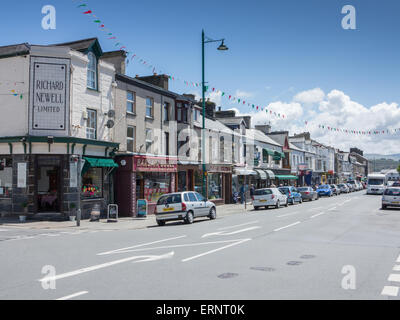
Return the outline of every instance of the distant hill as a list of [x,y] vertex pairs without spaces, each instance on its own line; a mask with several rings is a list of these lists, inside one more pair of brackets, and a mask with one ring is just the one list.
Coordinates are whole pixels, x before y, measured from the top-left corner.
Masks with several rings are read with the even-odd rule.
[[383,155],[381,154],[366,154],[364,155],[367,159],[371,160],[376,159],[391,159],[397,161],[399,161],[400,159],[400,154]]
[[388,169],[397,169],[400,164],[400,160],[388,159],[383,158],[381,157],[386,157],[381,155],[378,157],[377,155],[374,160],[374,158],[369,158],[369,165],[373,172],[380,172],[381,170]]

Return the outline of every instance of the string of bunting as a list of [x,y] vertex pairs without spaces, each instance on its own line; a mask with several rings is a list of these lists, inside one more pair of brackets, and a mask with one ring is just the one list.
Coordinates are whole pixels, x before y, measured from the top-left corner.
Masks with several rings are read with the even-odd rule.
[[[147,67],[147,68],[152,69],[153,73],[163,74],[161,70],[158,71],[156,67],[146,59],[139,56],[135,53],[127,50],[127,48],[121,40],[109,29],[105,25],[100,18],[97,17],[93,12],[93,10],[88,7],[87,0],[72,0],[72,1],[81,3],[76,7],[82,10],[83,14],[94,19],[93,22],[98,25],[100,30],[105,33],[107,39],[114,42],[114,46],[121,50],[125,51],[127,55],[127,65],[130,62],[136,62]],[[237,97],[224,91],[222,91],[214,87],[209,91],[209,86],[206,86],[206,92],[214,92],[229,100],[231,102],[236,103],[241,106],[245,105],[252,108],[255,111],[265,111],[269,116],[281,119],[287,119],[286,115],[283,113],[271,110],[269,106],[267,107],[258,105]],[[360,135],[374,135],[393,134],[400,133],[400,128],[396,129],[381,129],[379,130],[375,129],[359,130],[339,128],[329,126],[322,124],[318,124],[318,128],[327,130],[327,131],[347,134]],[[183,83],[187,86],[196,87],[202,87],[201,83],[185,80],[175,76],[168,74],[167,75],[171,81],[179,81]],[[309,120],[304,122],[306,126],[310,124]]]

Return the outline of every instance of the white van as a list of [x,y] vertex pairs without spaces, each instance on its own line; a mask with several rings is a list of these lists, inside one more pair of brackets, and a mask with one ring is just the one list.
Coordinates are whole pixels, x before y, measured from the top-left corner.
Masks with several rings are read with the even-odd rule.
[[369,174],[368,176],[367,189],[367,194],[378,194],[382,195],[387,185],[387,179],[386,175],[382,174],[378,174],[377,173],[373,174]]

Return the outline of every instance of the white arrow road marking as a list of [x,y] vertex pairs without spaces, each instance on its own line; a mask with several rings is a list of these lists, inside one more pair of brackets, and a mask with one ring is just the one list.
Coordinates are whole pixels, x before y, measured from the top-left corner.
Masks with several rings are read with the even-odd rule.
[[337,209],[336,205],[335,207],[333,207],[329,209],[328,210],[328,211],[332,211]]
[[187,258],[182,260],[182,262],[186,262],[209,254],[223,250],[233,246],[238,245],[240,244],[251,240],[251,238],[247,238],[249,239],[243,239],[235,242],[226,246],[221,247],[213,250],[208,251],[198,255]]
[[108,254],[113,254],[124,253],[133,252],[148,251],[152,250],[169,249],[175,248],[190,247],[202,246],[215,244],[230,243],[241,241],[244,239],[236,239],[234,240],[224,240],[207,242],[193,243],[174,245],[170,245],[154,247],[148,247],[144,248],[132,249],[122,251],[107,253]]
[[326,214],[326,212],[322,212],[318,214],[316,214],[314,215],[309,218],[314,218],[318,216]]
[[0,233],[1,232],[9,231],[9,229],[0,229]]
[[141,244],[129,247],[127,247],[110,251],[101,253],[96,254],[98,255],[105,255],[115,253],[129,252],[130,248],[131,249],[137,248],[153,244],[167,241],[174,240],[186,237],[186,235],[182,235],[184,236],[180,236],[166,239],[154,241],[152,242]]
[[74,294],[72,294],[61,298],[55,299],[58,300],[67,300],[83,295],[88,293],[88,291],[80,291],[82,292],[78,292]]
[[219,232],[208,233],[203,235],[202,238],[209,237],[209,236],[222,235],[226,236],[227,235],[231,235],[244,232],[253,230],[261,228],[260,226],[253,226],[255,227],[251,227],[234,231],[230,232],[219,231]]
[[37,281],[43,282],[54,281],[65,278],[75,276],[80,274],[89,272],[97,270],[115,265],[135,260],[140,260],[134,262],[143,262],[159,260],[163,259],[172,258],[174,254],[173,251],[166,254],[157,256],[151,255],[135,256],[118,260],[113,261],[89,267],[83,268],[73,271],[61,274],[51,277],[45,277]]
[[395,282],[400,282],[400,274],[390,274],[388,280],[388,281]]
[[300,213],[298,212],[292,212],[294,213],[290,213],[282,215],[276,216],[279,217],[284,217],[294,215]]
[[399,287],[391,286],[385,286],[382,291],[381,294],[381,295],[392,296],[397,296],[399,291]]
[[223,230],[230,229],[238,227],[247,225],[251,224],[258,223],[258,221],[254,221],[250,222],[237,225],[231,226],[226,227],[218,228],[218,230]]
[[294,223],[280,228],[273,230],[275,232],[291,227],[297,225],[301,223],[302,222],[298,221]]
[[400,265],[396,265],[393,267],[393,271],[400,271]]

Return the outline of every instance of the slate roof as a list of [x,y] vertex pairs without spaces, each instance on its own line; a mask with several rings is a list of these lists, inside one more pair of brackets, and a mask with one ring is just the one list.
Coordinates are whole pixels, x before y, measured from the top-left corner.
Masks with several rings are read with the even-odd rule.
[[27,43],[21,43],[23,44],[19,44],[4,46],[0,47],[0,58],[4,58],[13,56],[17,56],[29,54],[30,50],[30,45]]

